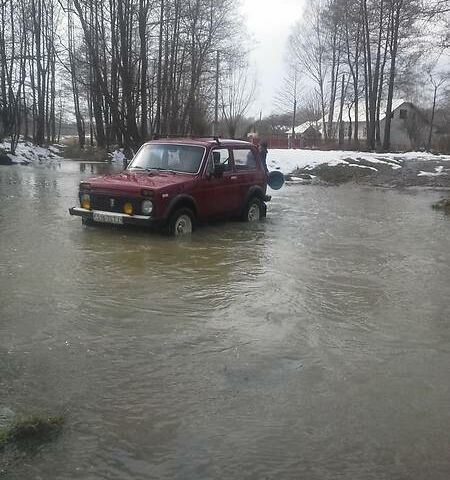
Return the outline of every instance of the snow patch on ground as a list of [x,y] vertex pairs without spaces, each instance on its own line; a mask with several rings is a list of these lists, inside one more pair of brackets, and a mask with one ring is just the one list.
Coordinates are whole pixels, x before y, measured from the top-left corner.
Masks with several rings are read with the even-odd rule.
[[375,164],[384,164],[390,166],[392,167],[390,168],[396,169],[401,168],[401,162],[397,160],[390,158],[389,161],[383,159],[379,157],[376,157],[367,155],[363,155],[353,159],[351,160],[356,162],[363,161],[369,162]]
[[286,184],[309,184],[317,177],[314,175],[309,175],[309,177],[307,178],[292,176],[288,176],[285,181]]
[[328,151],[292,149],[288,150],[284,149],[270,149],[267,158],[267,163],[269,170],[279,170],[286,175],[297,169],[311,169],[324,164],[330,166],[343,165],[350,164],[355,166],[362,161],[374,164],[384,164],[389,166],[393,169],[401,168],[402,163],[407,160],[436,161],[450,161],[450,155],[435,155],[425,152],[387,153],[380,154],[380,153],[346,151],[338,151],[332,150]]
[[434,177],[444,175],[448,175],[447,173],[443,171],[445,167],[441,166],[437,166],[439,167],[435,167],[435,171],[433,172],[420,171],[417,175],[418,176],[425,176]]
[[360,168],[374,170],[372,171],[378,172],[378,170],[374,167],[364,165],[352,164],[352,166]]
[[62,160],[60,146],[52,145],[47,148],[36,146],[28,142],[21,142],[17,145],[15,155],[8,153],[10,149],[10,142],[0,142],[0,150],[3,150],[10,159],[13,164],[20,164],[39,163],[57,160]]

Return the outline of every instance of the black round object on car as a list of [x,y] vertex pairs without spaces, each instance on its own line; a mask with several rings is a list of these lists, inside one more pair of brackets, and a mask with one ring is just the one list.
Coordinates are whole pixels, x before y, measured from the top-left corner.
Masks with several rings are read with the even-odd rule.
[[282,172],[278,171],[270,171],[268,175],[268,180],[267,182],[270,188],[274,190],[278,190],[279,189],[283,186],[284,182],[284,176]]

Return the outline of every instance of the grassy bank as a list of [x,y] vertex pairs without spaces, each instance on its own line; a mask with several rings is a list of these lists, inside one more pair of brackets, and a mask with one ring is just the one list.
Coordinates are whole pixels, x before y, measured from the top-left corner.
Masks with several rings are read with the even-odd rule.
[[52,416],[46,417],[38,415],[32,415],[17,419],[9,425],[4,427],[0,428],[0,449],[10,444],[14,444],[31,441],[32,442],[44,442],[52,439],[61,432],[64,424],[64,416]]

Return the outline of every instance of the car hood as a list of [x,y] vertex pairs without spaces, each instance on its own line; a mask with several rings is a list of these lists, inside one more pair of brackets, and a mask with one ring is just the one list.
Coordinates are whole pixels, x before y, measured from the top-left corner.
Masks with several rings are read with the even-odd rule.
[[152,190],[160,190],[168,187],[191,182],[195,176],[181,173],[161,172],[135,172],[123,171],[123,172],[91,178],[82,183],[88,183],[91,189],[95,190],[114,191],[119,191],[125,193],[139,193],[144,187]]

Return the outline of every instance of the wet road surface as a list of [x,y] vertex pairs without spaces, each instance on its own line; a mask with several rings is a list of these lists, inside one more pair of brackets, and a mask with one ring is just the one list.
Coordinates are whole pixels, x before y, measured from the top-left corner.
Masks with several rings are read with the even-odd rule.
[[50,167],[0,167],[0,408],[8,407],[18,413],[37,412],[64,413],[67,421],[61,436],[30,451],[9,449],[0,453],[0,473],[11,479],[419,479],[449,479],[450,473],[450,218],[429,208],[442,194],[423,190],[397,191],[371,188],[291,186],[275,193],[265,222],[249,225],[233,221],[200,227],[189,240],[176,240],[138,230],[86,227],[66,210],[75,204],[78,181],[105,167],[67,161]]

